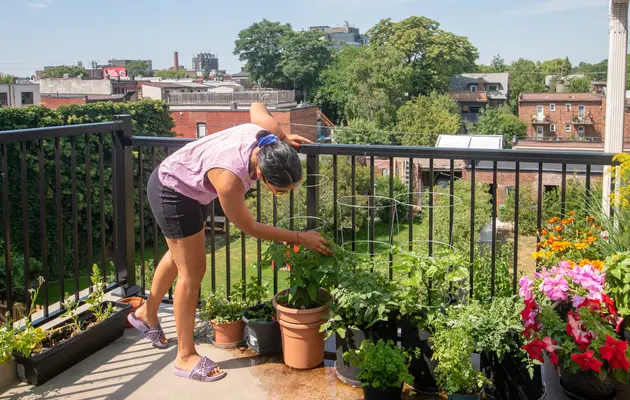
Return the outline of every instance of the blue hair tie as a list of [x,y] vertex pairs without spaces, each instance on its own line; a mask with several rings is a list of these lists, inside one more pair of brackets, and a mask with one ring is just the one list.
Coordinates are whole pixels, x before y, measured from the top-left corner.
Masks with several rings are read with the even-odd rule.
[[277,137],[273,134],[269,134],[262,137],[258,140],[258,147],[261,148],[266,145],[278,143]]

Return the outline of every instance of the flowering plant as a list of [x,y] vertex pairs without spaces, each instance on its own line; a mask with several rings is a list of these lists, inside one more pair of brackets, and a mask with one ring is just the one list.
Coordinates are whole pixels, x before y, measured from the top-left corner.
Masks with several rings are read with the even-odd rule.
[[596,224],[594,217],[588,217],[583,220],[580,219],[576,220],[576,213],[572,211],[567,218],[554,217],[549,220],[544,228],[538,232],[540,236],[540,240],[537,245],[537,250],[533,255],[539,265],[549,266],[554,265],[563,260],[582,260],[577,263],[583,265],[589,264],[600,270],[603,266],[601,250],[596,244],[602,240],[602,228]]
[[521,278],[519,294],[526,304],[521,314],[525,328],[523,334],[529,342],[522,347],[533,360],[544,362],[543,354],[548,354],[551,364],[574,373],[581,371],[592,371],[598,373],[602,380],[609,374],[621,381],[627,381],[630,364],[630,352],[628,342],[616,339],[623,320],[618,314],[613,300],[604,293],[605,274],[590,264],[572,267],[568,261],[564,261],[549,269],[544,268],[531,279],[527,277]]

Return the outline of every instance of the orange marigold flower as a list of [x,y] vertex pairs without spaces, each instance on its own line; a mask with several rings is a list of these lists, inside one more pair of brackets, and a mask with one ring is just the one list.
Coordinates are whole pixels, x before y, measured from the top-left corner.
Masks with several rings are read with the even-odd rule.
[[545,253],[545,257],[547,258],[551,258],[549,257],[553,256],[553,252],[552,251],[548,251]]
[[591,265],[598,270],[600,270],[601,271],[604,267],[604,262],[600,260],[591,260]]
[[571,216],[575,216],[576,214],[576,212],[574,211],[570,211],[568,214]]
[[587,221],[590,222],[592,222],[596,219],[592,216],[588,216],[590,217],[587,217]]
[[571,246],[572,245],[568,242],[555,242],[551,245],[551,249],[555,251],[562,251]]
[[559,217],[554,217],[552,218],[548,221],[548,224],[553,224],[561,220],[560,219]]
[[572,218],[566,218],[562,220],[562,224],[564,225],[568,225],[573,223],[576,221]]
[[535,259],[539,259],[543,257],[543,253],[539,251],[532,253],[532,257]]
[[545,236],[549,233],[548,229],[543,229],[542,231],[542,235]]
[[589,245],[591,245],[598,239],[593,236],[587,236],[586,239],[586,243],[587,241]]
[[575,242],[574,245],[575,248],[579,250],[582,250],[588,247],[589,246],[585,243],[581,242]]
[[558,233],[562,231],[563,229],[563,227],[561,226],[556,226],[554,229],[554,231],[558,232]]

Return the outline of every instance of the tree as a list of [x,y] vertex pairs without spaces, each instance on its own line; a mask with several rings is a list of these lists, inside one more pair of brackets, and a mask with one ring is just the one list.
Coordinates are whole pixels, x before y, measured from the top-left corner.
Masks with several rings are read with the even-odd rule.
[[280,61],[280,67],[284,75],[288,78],[293,81],[295,87],[301,88],[303,93],[303,98],[307,100],[307,90],[315,85],[319,77],[319,74],[331,63],[331,52],[328,43],[321,40],[321,34],[309,31],[303,31],[301,32],[292,32],[284,36],[282,43],[283,52]]
[[456,134],[460,132],[462,124],[462,119],[459,112],[459,107],[455,101],[447,94],[439,94],[434,92],[427,96],[420,95],[404,104],[398,111],[398,130],[410,133],[402,135],[402,144],[406,146],[434,146],[439,134]]
[[541,72],[545,75],[555,75],[559,77],[564,77],[570,74],[572,69],[572,65],[568,57],[566,59],[558,58],[550,60],[543,61],[540,66]]
[[500,73],[508,71],[508,67],[505,63],[504,59],[498,54],[493,57],[493,59],[489,65],[478,64],[475,68],[475,72],[480,73]]
[[360,119],[356,119],[350,121],[347,127],[336,128],[334,135],[334,142],[344,144],[357,144],[386,145],[397,144],[395,138],[394,134],[389,131],[379,129],[375,122],[368,120]]
[[15,76],[11,75],[8,75],[0,74],[0,84],[13,84],[15,80]]
[[536,93],[547,92],[544,80],[544,74],[542,73],[540,65],[532,61],[521,58],[510,65],[510,102],[513,112],[518,115],[518,102],[519,98],[522,93]]
[[173,79],[176,78],[187,78],[188,74],[186,70],[182,69],[165,69],[163,70],[159,70],[154,72],[154,77],[167,78]]
[[254,82],[256,82],[263,86],[271,86],[286,87],[287,80],[280,66],[282,55],[282,49],[285,37],[291,34],[292,29],[290,24],[282,24],[279,22],[274,22],[264,19],[260,22],[254,23],[249,27],[239,32],[238,38],[235,42],[234,55],[238,55],[240,60],[246,62],[245,68],[250,74],[250,79]]
[[147,76],[149,73],[149,66],[147,62],[142,60],[134,60],[129,62],[126,66],[127,74],[133,76]]
[[57,66],[50,68],[44,69],[41,75],[42,78],[63,78],[65,74],[72,78],[79,77],[83,75],[87,76],[87,71],[83,67],[75,66]]
[[349,47],[343,49],[333,57],[333,61],[321,76],[321,84],[317,91],[315,101],[322,106],[327,115],[331,115],[340,123],[357,119],[368,120],[374,122],[375,126],[380,129],[394,126],[396,122],[396,113],[398,109],[407,99],[408,94],[411,90],[412,69],[404,60],[402,54],[390,47],[374,46]]
[[591,83],[589,79],[585,77],[576,77],[571,79],[566,89],[566,92],[573,93],[586,93],[590,92],[591,88]]
[[389,19],[383,19],[366,33],[370,36],[370,45],[391,47],[401,52],[404,56],[407,63],[413,67],[413,94],[427,94],[435,90],[440,91],[447,91],[451,75],[472,71],[475,66],[475,62],[478,57],[478,50],[469,42],[468,38],[442,30],[438,22],[425,17],[413,16],[398,22],[393,22]]
[[504,143],[510,147],[513,136],[522,137],[526,136],[527,124],[522,121],[512,113],[511,108],[507,105],[501,108],[488,108],[481,116],[477,124],[471,125],[469,129],[471,134],[488,135],[502,135],[504,138]]

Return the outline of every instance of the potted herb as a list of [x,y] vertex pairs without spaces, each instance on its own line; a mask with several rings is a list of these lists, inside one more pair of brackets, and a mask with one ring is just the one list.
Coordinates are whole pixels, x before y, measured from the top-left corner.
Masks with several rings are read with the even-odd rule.
[[8,314],[7,317],[7,321],[0,326],[0,392],[1,392],[13,385],[17,380],[17,368],[12,355],[15,345],[15,339],[16,331]]
[[420,348],[421,356],[412,359],[409,370],[414,377],[414,389],[419,392],[426,393],[438,393],[439,389],[435,377],[434,371],[437,361],[432,359],[433,352],[431,339],[433,319],[444,312],[444,307],[448,306],[452,300],[451,295],[468,277],[467,263],[463,256],[443,248],[435,252],[433,257],[428,257],[425,254],[405,251],[399,251],[400,262],[393,267],[396,271],[407,277],[400,281],[395,298],[399,312],[398,323],[401,333],[401,343],[404,348],[410,351]]
[[282,340],[280,331],[280,327],[276,318],[276,311],[271,301],[266,302],[247,308],[244,312],[242,318],[246,325],[245,332],[246,341],[249,348],[261,355],[272,355],[282,352]]
[[344,354],[344,358],[360,370],[358,375],[363,389],[365,400],[392,400],[401,398],[404,382],[413,383],[413,378],[408,371],[408,363],[409,357],[404,350],[399,349],[392,341],[379,340],[375,345],[372,341],[367,340],[362,342],[359,350],[350,350]]
[[520,295],[525,303],[522,316],[525,327],[523,334],[528,342],[523,347],[531,358],[543,362],[545,353],[549,356],[550,361],[560,372],[560,384],[569,396],[590,399],[611,399],[615,397],[616,385],[615,380],[624,383],[628,383],[628,370],[630,366],[630,352],[627,341],[618,339],[618,334],[621,330],[621,318],[617,313],[614,301],[603,292],[606,275],[591,265],[575,266],[568,261],[562,261],[558,265],[535,274],[533,278],[523,278],[520,283]]
[[613,300],[617,308],[619,315],[624,318],[623,328],[621,336],[626,340],[630,340],[630,332],[628,322],[630,315],[630,275],[628,272],[630,268],[630,252],[620,252],[611,256],[606,259],[603,271],[606,275],[605,293]]
[[320,331],[320,326],[328,320],[330,295],[328,290],[334,282],[343,252],[338,250],[331,256],[326,256],[313,252],[301,247],[294,251],[287,251],[287,246],[283,244],[271,244],[265,255],[266,261],[273,261],[275,265],[286,265],[290,267],[289,288],[278,293],[273,299],[273,304],[276,309],[278,321],[281,329],[284,361],[288,366],[298,369],[309,369],[320,365],[324,359],[324,333]]
[[433,350],[432,359],[438,361],[434,371],[438,385],[445,389],[449,400],[482,400],[483,388],[487,381],[484,375],[476,369],[473,363],[473,354],[475,350],[475,342],[472,333],[474,323],[469,318],[462,318],[454,308],[444,315],[437,317],[433,324],[432,346]]
[[340,272],[338,284],[332,291],[332,302],[331,319],[320,328],[321,332],[328,331],[330,335],[335,334],[336,352],[335,372],[341,381],[358,388],[361,384],[358,378],[359,369],[343,359],[343,354],[351,350],[358,350],[365,339],[375,342],[379,339],[397,341],[397,328],[392,317],[397,305],[394,301],[395,286],[387,277],[379,273],[377,269],[370,271],[373,262],[368,262]]
[[[130,306],[104,300],[104,291],[105,285],[98,266],[94,265],[91,276],[92,290],[85,302],[88,306],[87,310],[78,313],[75,305],[65,302],[73,308],[63,314],[70,319],[65,319],[48,330],[44,331],[31,325],[30,318],[25,318],[25,326],[16,337],[16,344],[14,354],[18,368],[18,377],[23,381],[36,385],[40,385],[106,346],[122,336],[125,330],[126,318]],[[35,304],[38,289],[33,292],[31,304]]]

